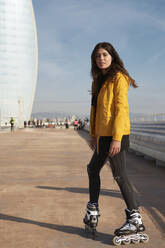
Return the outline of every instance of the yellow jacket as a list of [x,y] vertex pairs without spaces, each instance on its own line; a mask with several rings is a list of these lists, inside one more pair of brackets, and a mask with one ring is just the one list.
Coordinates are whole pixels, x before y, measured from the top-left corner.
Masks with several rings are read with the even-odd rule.
[[[99,93],[97,101],[96,117],[94,113],[95,112],[93,104],[91,107],[90,120],[90,135],[95,137],[104,136],[112,136],[114,140],[121,141],[123,135],[129,135],[130,133],[129,109],[127,96],[128,97],[129,82],[127,77],[123,73],[118,72],[115,79],[111,82],[107,80],[103,85]],[[92,88],[93,90],[93,83]]]

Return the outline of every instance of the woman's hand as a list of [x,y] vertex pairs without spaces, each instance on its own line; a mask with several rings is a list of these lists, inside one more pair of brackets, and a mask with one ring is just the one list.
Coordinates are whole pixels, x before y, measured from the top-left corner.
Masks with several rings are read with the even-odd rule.
[[92,150],[95,150],[96,149],[97,139],[94,137],[90,137],[89,146]]
[[119,153],[121,148],[121,142],[120,141],[112,140],[111,145],[110,143],[109,156],[112,157]]

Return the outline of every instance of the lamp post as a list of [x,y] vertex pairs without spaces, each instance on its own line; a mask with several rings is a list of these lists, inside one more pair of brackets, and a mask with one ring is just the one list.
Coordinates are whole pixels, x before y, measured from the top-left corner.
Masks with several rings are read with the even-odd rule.
[[24,128],[24,106],[23,97],[19,97],[18,100],[18,128]]

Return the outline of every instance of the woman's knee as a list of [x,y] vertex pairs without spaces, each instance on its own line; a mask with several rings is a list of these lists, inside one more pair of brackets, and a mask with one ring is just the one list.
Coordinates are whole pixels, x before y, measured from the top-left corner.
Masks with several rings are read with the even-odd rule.
[[122,185],[124,183],[124,179],[121,175],[119,176],[115,175],[114,177],[115,181],[119,184],[117,185]]
[[87,172],[89,176],[98,176],[99,175],[99,171],[95,168],[97,167],[93,168],[93,166],[91,169],[90,164],[88,164],[87,167]]
[[120,187],[122,188],[125,187],[129,189],[129,191],[132,191],[133,189],[131,184],[126,175],[120,174],[122,175],[116,176],[114,178],[119,186]]
[[114,178],[119,185],[121,185],[128,182],[128,179],[125,173],[119,173],[117,174],[116,175],[115,173]]

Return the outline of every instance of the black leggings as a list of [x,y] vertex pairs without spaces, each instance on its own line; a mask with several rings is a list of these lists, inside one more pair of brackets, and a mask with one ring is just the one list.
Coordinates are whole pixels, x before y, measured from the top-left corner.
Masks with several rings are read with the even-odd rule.
[[99,153],[97,153],[96,149],[95,151],[90,162],[87,167],[88,174],[89,178],[89,184],[90,202],[93,203],[98,203],[99,196],[100,192],[100,172],[105,163],[108,157],[109,160],[113,176],[117,183],[121,191],[122,195],[129,210],[136,209],[138,208],[134,190],[133,189],[131,184],[127,176],[126,169],[125,154],[125,150],[121,150],[118,154],[113,157],[109,157],[108,154],[111,141],[112,140],[108,137],[100,137],[99,142]]

